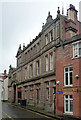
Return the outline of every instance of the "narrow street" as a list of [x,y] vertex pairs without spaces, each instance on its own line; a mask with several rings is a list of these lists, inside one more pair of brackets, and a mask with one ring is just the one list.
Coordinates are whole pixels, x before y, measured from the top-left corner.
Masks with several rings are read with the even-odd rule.
[[[18,117],[18,120],[20,120],[24,119],[22,120],[26,119],[30,120],[29,119],[35,120],[33,119],[37,120],[35,119],[40,120],[42,119],[43,120],[43,119],[46,120],[55,120],[53,119],[38,113],[28,110],[27,109],[12,105],[8,103],[3,102],[2,105],[3,118],[9,118],[12,120],[17,120]],[[5,119],[3,119],[3,120],[4,120]]]

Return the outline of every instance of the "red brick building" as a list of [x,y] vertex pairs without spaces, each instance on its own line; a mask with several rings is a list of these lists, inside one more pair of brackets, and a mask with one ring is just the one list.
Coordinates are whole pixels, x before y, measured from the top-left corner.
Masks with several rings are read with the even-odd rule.
[[75,117],[80,117],[81,119],[81,34],[76,36],[75,36],[71,38],[67,39],[62,42],[62,44],[58,44],[57,46],[56,53],[56,114],[61,115],[71,115]]

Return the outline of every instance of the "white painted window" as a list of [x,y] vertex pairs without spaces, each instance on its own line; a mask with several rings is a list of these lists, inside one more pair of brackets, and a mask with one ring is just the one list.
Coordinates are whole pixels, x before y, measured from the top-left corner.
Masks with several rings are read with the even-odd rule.
[[48,56],[46,56],[46,71],[48,71]]
[[73,45],[73,57],[75,58],[81,56],[81,42],[74,44]]
[[46,45],[48,44],[48,34],[45,35]]
[[52,29],[49,33],[50,41],[50,43],[53,39],[53,31]]
[[39,61],[37,61],[37,75],[39,75],[40,71]]
[[67,86],[72,86],[73,84],[73,67],[71,66],[67,66],[69,67],[65,67],[64,70],[64,85]]
[[64,112],[67,113],[73,113],[73,96],[71,95],[64,95]]
[[53,54],[51,52],[50,57],[50,70],[53,70]]

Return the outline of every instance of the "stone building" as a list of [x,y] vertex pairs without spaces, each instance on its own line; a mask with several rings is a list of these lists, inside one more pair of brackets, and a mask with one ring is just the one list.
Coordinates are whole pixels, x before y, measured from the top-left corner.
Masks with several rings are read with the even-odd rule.
[[[43,24],[41,32],[36,37],[36,38],[31,41],[27,46],[23,45],[23,49],[21,49],[21,45],[20,45],[16,55],[17,61],[17,65],[16,69],[13,69],[10,65],[9,74],[9,84],[8,88],[9,92],[9,100],[14,102],[18,102],[22,99],[26,99],[26,103],[29,104],[31,104],[37,106],[42,106],[46,108],[46,110],[55,112],[56,100],[55,96],[56,92],[56,68],[59,64],[58,63],[56,67],[57,53],[57,47],[60,43],[61,46],[65,40],[77,35],[81,32],[80,31],[79,27],[81,23],[77,20],[77,11],[74,6],[70,4],[70,7],[67,11],[67,15],[65,16],[60,14],[59,6],[58,8],[57,15],[55,19],[53,19],[49,11],[45,24]],[[61,69],[60,67],[59,70]],[[58,77],[58,72],[57,75]]]

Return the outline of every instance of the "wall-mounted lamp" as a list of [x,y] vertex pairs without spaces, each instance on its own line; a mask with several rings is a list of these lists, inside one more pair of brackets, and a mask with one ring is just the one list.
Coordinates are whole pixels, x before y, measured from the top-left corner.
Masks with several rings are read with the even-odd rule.
[[56,85],[59,85],[60,81],[55,82],[58,84]]
[[78,79],[79,77],[79,75],[77,73],[75,77]]

